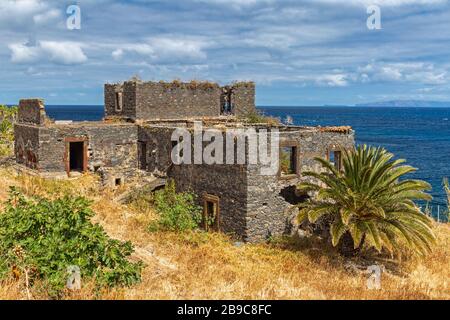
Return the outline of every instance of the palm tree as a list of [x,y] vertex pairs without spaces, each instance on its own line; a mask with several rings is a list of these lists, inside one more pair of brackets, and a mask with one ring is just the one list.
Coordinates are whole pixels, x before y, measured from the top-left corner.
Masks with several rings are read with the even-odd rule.
[[401,247],[411,248],[413,252],[423,255],[431,251],[435,238],[432,228],[432,220],[426,216],[413,200],[431,201],[431,196],[424,191],[432,189],[430,185],[423,181],[406,179],[400,181],[400,177],[417,170],[409,166],[401,165],[406,160],[392,160],[394,155],[381,148],[368,147],[364,145],[354,150],[344,152],[342,171],[338,171],[332,164],[321,158],[315,158],[325,170],[321,173],[305,172],[304,175],[314,178],[312,182],[300,183],[299,189],[305,191],[312,191],[316,194],[305,203],[297,205],[300,209],[298,217],[299,222],[306,220],[315,223],[322,218],[330,222],[330,233],[333,246],[337,246],[344,236],[350,236],[355,250],[360,250],[364,248],[375,248],[379,253],[384,249],[392,253],[398,252]]

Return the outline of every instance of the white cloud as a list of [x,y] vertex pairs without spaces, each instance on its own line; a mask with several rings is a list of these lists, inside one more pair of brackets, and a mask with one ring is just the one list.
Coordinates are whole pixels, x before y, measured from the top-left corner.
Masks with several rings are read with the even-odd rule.
[[347,82],[348,75],[344,74],[331,74],[327,75],[319,76],[316,80],[316,82],[320,85],[324,85],[332,87],[343,87],[348,85],[348,80]]
[[41,25],[60,17],[60,10],[52,7],[48,1],[38,0],[0,0],[0,24],[7,26],[11,25],[16,26],[21,26],[25,28],[35,25]]
[[11,61],[14,63],[30,63],[39,60],[40,56],[40,51],[38,47],[30,46],[23,44],[11,44],[10,43],[9,48],[11,51]]
[[344,87],[349,85],[350,80],[353,80],[351,74],[340,72],[342,73],[316,74],[312,74],[305,72],[295,75],[279,75],[263,73],[257,76],[252,75],[245,77],[238,77],[237,80],[251,80],[255,81],[260,84],[270,85],[275,82],[295,83],[304,86],[313,85],[323,87]]
[[126,44],[112,52],[112,57],[117,60],[122,59],[127,54],[136,55],[145,58],[151,62],[165,62],[172,61],[187,62],[198,61],[206,59],[207,55],[204,49],[207,45],[206,43],[200,40],[192,40],[172,38],[151,38],[147,43],[139,44]]
[[432,5],[446,3],[448,0],[314,0],[314,2],[319,2],[340,5],[354,5],[365,6],[376,5],[390,7],[409,5]]
[[26,15],[35,14],[47,8],[46,4],[39,0],[2,0],[0,3],[0,9],[1,17],[14,16],[22,16]]
[[51,9],[51,10],[35,15],[34,14],[33,21],[37,24],[44,24],[50,21],[57,19],[61,17],[61,13],[59,10],[55,9]]
[[35,63],[41,61],[46,61],[58,64],[79,64],[87,61],[87,57],[82,50],[80,43],[70,42],[62,41],[64,42],[50,41],[41,41],[36,44],[25,44],[15,43],[8,46],[11,51],[11,61],[14,63]]
[[49,60],[56,63],[67,64],[77,64],[82,63],[87,61],[87,58],[82,49],[81,44],[73,42],[64,42],[46,41],[42,41],[41,44],[42,50],[50,55]]
[[[0,42],[4,44],[0,52],[5,75],[19,75],[4,82],[4,86],[26,89],[36,86],[26,81],[35,80],[31,75],[41,77],[50,91],[68,81],[57,64],[76,64],[86,62],[89,54],[89,63],[73,69],[74,77],[91,87],[98,86],[106,79],[117,81],[140,72],[143,79],[202,78],[225,82],[237,79],[249,79],[271,86],[320,87],[305,93],[305,97],[315,97],[319,100],[333,99],[345,96],[350,101],[360,89],[365,92],[364,99],[371,99],[374,93],[399,91],[407,93],[418,93],[417,88],[433,88],[433,92],[425,90],[420,94],[430,94],[450,83],[450,65],[445,62],[449,47],[450,33],[447,28],[450,15],[450,6],[430,7],[450,2],[441,0],[186,0],[181,3],[175,0],[79,0],[82,10],[82,31],[68,31],[65,27],[65,6],[78,1],[60,0],[0,0]],[[383,30],[371,32],[366,27],[367,14],[364,6],[378,2],[383,9]],[[329,92],[325,87],[332,87],[331,93],[338,89],[349,93],[338,96],[319,96],[317,92]],[[35,34],[41,41],[24,44],[20,42]],[[368,94],[365,83],[376,83]],[[111,26],[120,26],[111,33]],[[87,96],[92,98],[92,91],[87,91]],[[261,89],[262,98],[267,94]]]
[[437,85],[446,83],[448,79],[446,70],[436,70],[434,64],[430,63],[417,62],[399,63],[387,63],[373,62],[362,67],[358,68],[359,78],[362,82],[379,81],[383,81],[394,82],[398,81],[409,82],[415,82],[425,84]]
[[199,2],[209,4],[226,5],[229,9],[230,7],[234,9],[239,10],[257,5],[264,4],[269,4],[275,2],[274,0],[194,0],[195,2]]

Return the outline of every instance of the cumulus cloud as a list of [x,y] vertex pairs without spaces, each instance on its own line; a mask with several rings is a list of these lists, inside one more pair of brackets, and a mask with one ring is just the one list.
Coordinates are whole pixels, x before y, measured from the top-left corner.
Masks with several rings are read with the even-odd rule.
[[9,48],[11,52],[11,61],[14,63],[33,63],[43,61],[51,62],[57,64],[80,64],[87,61],[87,57],[83,51],[80,43],[63,41],[64,42],[48,41],[41,41],[33,45],[29,43],[24,44],[18,43],[10,44]]
[[198,40],[192,40],[173,38],[151,38],[147,43],[135,44],[127,44],[123,45],[112,52],[112,57],[117,60],[123,59],[125,55],[136,55],[150,62],[164,62],[177,61],[181,63],[186,62],[200,61],[206,59],[207,55],[204,49],[207,45],[204,41]]
[[41,25],[60,17],[61,13],[59,9],[52,7],[51,2],[40,0],[2,0],[0,3],[0,24],[7,26],[9,25],[20,26],[25,28],[33,25]]
[[397,62],[393,63],[373,62],[362,67],[358,68],[359,78],[362,82],[367,82],[376,81],[381,82],[385,81],[392,82],[401,81],[412,82],[435,85],[444,84],[448,81],[447,72],[444,70],[436,70],[434,64],[421,62],[413,62],[401,63]]
[[[275,88],[294,87],[323,103],[333,103],[342,96],[351,100],[364,91],[364,100],[376,93],[391,93],[397,91],[417,94],[419,88],[425,88],[421,94],[443,92],[448,95],[450,65],[444,60],[448,55],[450,32],[447,28],[450,14],[450,0],[185,0],[181,2],[176,0],[79,0],[82,11],[82,30],[72,31],[65,29],[66,5],[76,2],[67,0],[0,0],[0,43],[6,44],[0,50],[1,63],[6,69],[3,83],[18,89],[31,87],[26,81],[30,78],[10,80],[6,74],[40,75],[49,87],[53,84],[58,87],[67,80],[61,78],[61,69],[54,64],[82,64],[89,59],[89,63],[77,67],[73,74],[92,88],[106,80],[119,81],[138,73],[145,79],[203,78],[224,82],[235,80],[254,80],[260,85]],[[376,4],[390,9],[382,12],[382,30],[373,31],[366,28],[367,15],[364,5]],[[26,39],[34,36],[47,41],[31,41],[26,44],[16,39]],[[346,93],[326,97],[327,92],[337,91]],[[266,91],[262,89],[258,95],[264,96]],[[314,90],[302,89],[316,86]],[[446,91],[436,91],[444,86]],[[86,100],[93,97],[88,93]]]

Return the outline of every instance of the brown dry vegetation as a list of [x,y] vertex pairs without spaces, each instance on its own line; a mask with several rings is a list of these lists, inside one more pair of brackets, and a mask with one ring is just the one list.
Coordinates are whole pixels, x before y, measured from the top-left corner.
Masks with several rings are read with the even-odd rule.
[[[103,226],[110,236],[122,240],[131,240],[135,246],[134,259],[140,259],[146,264],[141,283],[133,287],[95,293],[91,284],[85,283],[82,290],[68,297],[74,299],[297,299],[450,299],[450,225],[437,225],[438,244],[433,254],[422,260],[403,262],[397,273],[383,273],[381,290],[367,290],[366,275],[349,273],[344,266],[346,262],[331,249],[313,241],[295,244],[287,240],[282,240],[269,244],[235,246],[233,240],[225,235],[194,232],[181,234],[166,232],[148,233],[147,226],[156,216],[151,207],[142,203],[138,206],[124,206],[111,200],[117,195],[111,190],[97,191],[95,177],[85,176],[75,181],[65,182],[46,181],[36,178],[15,175],[11,170],[0,169],[0,201],[6,200],[8,185],[20,186],[29,194],[39,194],[54,197],[68,191],[87,196],[95,201],[93,208],[97,214],[95,220]],[[21,280],[0,284],[0,299],[26,299],[27,295]],[[38,289],[33,288],[30,295],[35,299],[47,299]]]

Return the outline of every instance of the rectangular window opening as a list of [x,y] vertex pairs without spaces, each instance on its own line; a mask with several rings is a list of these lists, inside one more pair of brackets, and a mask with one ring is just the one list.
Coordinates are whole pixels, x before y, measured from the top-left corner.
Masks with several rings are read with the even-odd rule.
[[116,92],[115,95],[115,111],[117,112],[121,112],[123,108],[123,100],[122,96],[123,96],[122,92]]
[[115,186],[122,186],[124,183],[124,179],[122,178],[115,178]]
[[209,195],[205,195],[204,200],[204,215],[203,220],[204,227],[207,231],[209,230],[216,231],[216,232],[220,231],[220,217],[219,198],[215,196]]
[[334,166],[336,170],[341,171],[342,167],[342,152],[338,150],[333,150],[329,152],[329,162]]
[[296,146],[282,146],[280,152],[280,173],[281,177],[286,177],[296,175],[298,174],[298,170],[297,156],[297,152],[298,150]]
[[221,109],[221,115],[229,115],[233,114],[234,108],[233,109],[232,97],[232,93],[233,92],[229,91],[224,94]]
[[140,141],[138,143],[138,150],[139,168],[142,170],[146,170],[147,168],[147,146],[146,142]]

